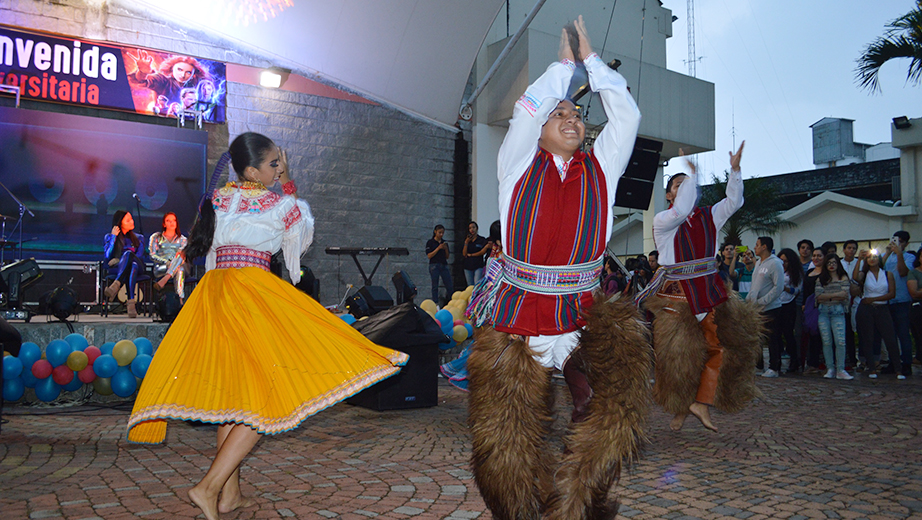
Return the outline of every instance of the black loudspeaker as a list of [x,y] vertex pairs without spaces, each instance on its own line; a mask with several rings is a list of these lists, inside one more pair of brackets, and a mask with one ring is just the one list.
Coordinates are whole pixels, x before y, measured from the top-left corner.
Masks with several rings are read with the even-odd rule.
[[294,286],[297,288],[319,302],[320,282],[314,275],[309,267],[302,265],[301,268],[301,280]]
[[394,306],[394,301],[386,290],[380,286],[363,286],[360,290],[347,300],[346,307],[352,315],[358,318],[365,316],[370,316],[390,308]]
[[652,196],[656,174],[658,169],[663,143],[638,137],[635,144],[630,160],[626,169],[618,184],[615,200],[615,206],[644,210],[648,209]]
[[7,305],[12,308],[17,308],[21,306],[23,298],[22,296],[23,290],[38,281],[43,275],[42,271],[37,262],[33,259],[26,259],[4,266],[0,271],[0,275],[7,292]]
[[411,282],[407,274],[402,271],[397,271],[394,275],[392,279],[396,292],[396,302],[398,305],[408,302],[412,302],[418,293],[416,286]]
[[432,317],[411,302],[407,302],[355,323],[354,327],[374,343],[409,354],[409,360],[399,373],[374,385],[347,399],[348,403],[379,411],[386,410],[432,407],[438,404],[439,344],[448,340]]
[[172,323],[178,315],[182,307],[182,304],[178,295],[174,291],[170,291],[163,294],[157,302],[156,305],[156,313],[162,323],[163,322]]

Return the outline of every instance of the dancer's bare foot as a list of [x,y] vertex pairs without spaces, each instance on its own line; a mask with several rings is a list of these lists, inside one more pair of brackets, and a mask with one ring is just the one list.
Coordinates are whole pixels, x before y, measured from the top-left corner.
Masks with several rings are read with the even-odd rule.
[[218,505],[218,511],[221,513],[229,513],[239,508],[242,509],[248,508],[256,503],[254,499],[248,497],[238,496],[232,499],[226,498],[222,495]]
[[696,417],[698,418],[704,427],[716,432],[717,429],[710,420],[709,407],[702,403],[696,402],[689,406],[689,411]]
[[220,520],[217,504],[217,496],[209,498],[204,490],[200,490],[198,486],[196,486],[188,490],[188,496],[193,503],[202,510],[207,520]]
[[679,431],[683,427],[687,414],[676,414],[670,423],[670,428],[674,431]]

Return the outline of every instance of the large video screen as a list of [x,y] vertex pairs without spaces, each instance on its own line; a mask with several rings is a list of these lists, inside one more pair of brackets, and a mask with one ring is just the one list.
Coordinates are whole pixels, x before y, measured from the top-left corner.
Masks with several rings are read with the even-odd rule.
[[[143,232],[145,239],[160,229],[163,213],[171,211],[177,214],[181,231],[186,235],[194,220],[205,181],[207,136],[205,131],[30,110],[0,107],[0,228],[3,232],[3,261],[19,258],[20,229],[23,257],[82,261],[102,259],[104,235],[112,229],[112,215],[118,210],[128,210],[136,220],[136,232]],[[21,206],[32,212],[34,217],[26,210],[19,222]]]

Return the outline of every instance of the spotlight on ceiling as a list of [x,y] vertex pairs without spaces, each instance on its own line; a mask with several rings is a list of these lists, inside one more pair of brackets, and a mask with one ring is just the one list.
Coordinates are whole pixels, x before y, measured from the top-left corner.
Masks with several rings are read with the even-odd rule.
[[274,67],[263,70],[260,75],[260,85],[267,88],[279,88],[284,84],[291,72],[290,70],[276,67]]
[[907,116],[899,116],[892,119],[893,123],[896,129],[902,130],[910,128],[912,124]]

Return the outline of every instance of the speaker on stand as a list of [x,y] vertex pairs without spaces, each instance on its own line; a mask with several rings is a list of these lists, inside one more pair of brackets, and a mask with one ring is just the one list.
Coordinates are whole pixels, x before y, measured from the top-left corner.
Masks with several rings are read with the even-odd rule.
[[652,197],[656,175],[658,170],[663,143],[643,138],[637,137],[631,157],[627,167],[618,184],[615,199],[615,206],[643,210],[648,209]]
[[394,306],[394,302],[390,295],[383,287],[366,285],[361,288],[352,296],[348,298],[345,305],[350,314],[357,318],[365,316],[371,316],[379,312],[389,309]]

